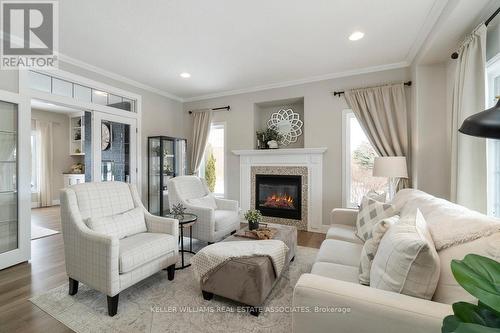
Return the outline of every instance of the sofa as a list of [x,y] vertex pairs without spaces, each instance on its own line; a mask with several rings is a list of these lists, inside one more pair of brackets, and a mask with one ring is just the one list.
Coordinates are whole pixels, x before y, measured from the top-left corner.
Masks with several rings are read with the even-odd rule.
[[169,192],[169,200],[170,210],[175,205],[181,204],[186,208],[186,212],[193,213],[198,217],[197,222],[192,225],[192,237],[210,244],[221,240],[226,236],[240,229],[239,206],[238,201],[218,198],[215,197],[209,190],[205,180],[195,176],[181,176],[170,179],[167,183],[167,187]]
[[[296,310],[293,314],[293,331],[297,333],[308,332],[355,332],[359,333],[394,332],[414,333],[419,332],[441,332],[442,321],[444,317],[452,313],[451,304],[457,301],[474,301],[472,297],[455,282],[450,266],[451,259],[461,259],[470,252],[489,257],[495,260],[500,260],[500,231],[446,248],[438,252],[440,263],[440,273],[438,285],[432,300],[427,300],[361,285],[358,280],[360,258],[363,242],[355,236],[357,209],[334,209],[331,214],[331,225],[321,246],[310,274],[302,274],[294,289],[293,305]],[[488,217],[452,203],[417,190],[408,189],[398,192],[392,202],[400,213],[418,208],[428,223],[438,223],[443,220],[466,224],[472,219],[498,223],[497,219]],[[325,309],[335,309],[328,312],[314,311],[315,306]],[[453,233],[453,228],[448,232]]]
[[[120,182],[95,182],[75,185],[61,191],[61,219],[66,269],[69,280],[69,295],[76,295],[80,282],[107,295],[108,313],[111,317],[117,313],[119,292],[164,269],[168,271],[167,275],[169,280],[174,280],[175,265],[178,260],[178,220],[151,215],[144,207],[134,185]],[[130,232],[125,236],[120,235],[126,231],[132,212],[135,218],[133,222],[140,222],[141,232]],[[96,231],[97,226],[89,225],[90,221],[102,221],[108,224],[99,225],[100,231]]]

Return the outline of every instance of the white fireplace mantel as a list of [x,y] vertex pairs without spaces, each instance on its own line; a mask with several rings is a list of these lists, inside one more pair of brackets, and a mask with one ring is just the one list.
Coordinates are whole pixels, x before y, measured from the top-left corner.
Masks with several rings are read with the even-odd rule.
[[251,193],[254,189],[251,188],[251,170],[252,166],[305,166],[308,170],[308,230],[316,232],[325,232],[327,227],[323,225],[323,214],[322,210],[323,196],[323,156],[327,149],[325,146],[318,148],[299,148],[277,149],[251,150],[232,150],[233,153],[240,156],[240,204],[243,212],[251,208]]

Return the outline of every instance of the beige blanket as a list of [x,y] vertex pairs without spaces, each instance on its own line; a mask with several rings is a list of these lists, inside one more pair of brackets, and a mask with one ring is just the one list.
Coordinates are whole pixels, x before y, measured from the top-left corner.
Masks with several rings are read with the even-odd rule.
[[195,278],[199,281],[206,281],[212,271],[216,269],[221,265],[234,258],[245,258],[257,256],[266,256],[270,258],[273,264],[277,276],[279,276],[285,265],[286,256],[289,249],[283,241],[279,240],[260,240],[256,241],[236,241],[216,243],[203,248],[196,255],[191,258],[191,262]]
[[472,241],[479,238],[488,236],[500,231],[500,220],[496,218],[484,215],[443,199],[437,198],[418,190],[406,189],[398,192],[394,199],[393,203],[400,212],[401,216],[414,213],[417,208],[421,211],[426,221],[432,236],[437,251],[456,245]]

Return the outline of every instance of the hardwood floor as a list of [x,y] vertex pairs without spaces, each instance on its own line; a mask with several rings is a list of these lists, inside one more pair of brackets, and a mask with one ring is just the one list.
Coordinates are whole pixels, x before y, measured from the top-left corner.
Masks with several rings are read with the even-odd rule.
[[[52,333],[65,332],[72,332],[71,330],[41,310],[30,302],[29,297],[67,283],[64,259],[63,241],[61,233],[32,241],[32,258],[30,262],[20,264],[0,271],[0,332],[48,332]],[[60,214],[59,206],[32,210],[32,222],[40,226],[61,231]],[[317,248],[325,238],[325,234],[298,231],[298,245]]]

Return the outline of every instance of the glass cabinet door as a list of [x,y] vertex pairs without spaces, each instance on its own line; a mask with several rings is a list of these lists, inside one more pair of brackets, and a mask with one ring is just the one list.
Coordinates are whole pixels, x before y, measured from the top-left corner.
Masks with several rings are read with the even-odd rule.
[[160,138],[153,138],[149,137],[148,140],[148,170],[148,208],[150,212],[155,215],[159,215],[160,211],[160,176],[161,172],[160,165],[161,159],[160,148],[161,142]]
[[16,104],[0,101],[0,254],[17,249],[19,240],[18,237],[18,205],[17,164],[17,140],[18,108]]

